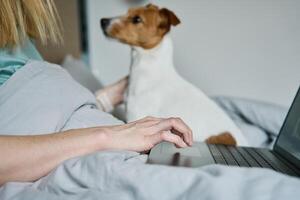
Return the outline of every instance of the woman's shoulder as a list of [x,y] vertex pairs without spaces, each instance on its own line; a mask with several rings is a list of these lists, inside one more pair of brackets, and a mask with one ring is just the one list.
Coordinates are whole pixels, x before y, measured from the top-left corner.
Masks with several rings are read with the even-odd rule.
[[26,65],[16,72],[1,88],[0,93],[4,93],[6,97],[7,96],[12,96],[7,94],[15,93],[20,90],[27,91],[34,91],[34,94],[44,94],[46,90],[48,94],[52,96],[58,96],[67,98],[72,98],[75,96],[83,96],[88,99],[94,99],[93,95],[85,88],[72,78],[70,74],[64,69],[58,65],[43,61],[29,60]]
[[71,77],[68,72],[59,65],[57,64],[50,63],[46,61],[30,60],[29,60],[24,67],[25,74],[27,70],[29,73],[34,72],[36,72],[40,74],[43,74],[59,76],[65,76],[71,78]]
[[46,88],[58,89],[62,91],[72,91],[74,95],[75,94],[82,93],[80,94],[85,94],[89,96],[91,95],[89,91],[81,85],[75,80],[73,78],[68,72],[68,71],[63,68],[59,65],[51,63],[44,61],[29,61],[27,65],[29,65],[24,68],[25,71],[29,71],[33,70],[34,71],[38,71],[37,75],[32,76],[36,83],[42,83],[42,85],[48,87]]
[[68,72],[58,65],[53,64],[41,61],[29,61],[26,65],[15,73],[5,84],[0,87],[0,113],[4,114],[0,116],[0,131],[7,133],[46,132],[52,132],[61,130],[75,111],[86,105],[96,106],[96,100],[92,93],[75,81]]
[[49,88],[53,87],[56,88],[72,89],[74,91],[78,91],[79,89],[82,93],[82,90],[86,91],[86,88],[82,87],[78,82],[74,80],[72,76],[68,73],[68,71],[63,68],[59,65],[43,61],[30,60],[22,70],[24,71],[20,71],[19,76],[24,77],[31,77],[30,80],[31,82],[40,83],[44,83],[40,86],[45,86]]

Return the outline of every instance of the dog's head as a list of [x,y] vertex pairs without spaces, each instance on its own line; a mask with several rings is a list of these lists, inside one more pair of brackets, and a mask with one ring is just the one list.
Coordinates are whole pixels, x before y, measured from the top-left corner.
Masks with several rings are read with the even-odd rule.
[[161,9],[157,6],[152,4],[146,5],[148,6],[129,9],[129,11],[124,15],[119,17],[109,18],[105,18],[101,19],[101,26],[105,35],[111,38],[119,40],[120,42],[128,44],[132,46],[137,46],[141,47],[145,49],[150,49],[156,46],[161,41],[165,34],[169,32],[172,26],[179,25],[180,21],[176,15],[171,11],[165,8],[161,8]]

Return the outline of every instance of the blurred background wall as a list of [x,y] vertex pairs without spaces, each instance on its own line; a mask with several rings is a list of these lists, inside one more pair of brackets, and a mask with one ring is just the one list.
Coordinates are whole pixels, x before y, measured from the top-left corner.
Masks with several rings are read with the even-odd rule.
[[[290,104],[300,82],[300,0],[228,0],[224,1],[216,0],[160,0],[151,2],[171,9],[181,18],[182,24],[172,30],[172,35],[175,45],[175,65],[181,75],[211,95],[225,95],[245,97],[286,105]],[[125,13],[132,4],[124,0],[87,0],[87,8],[88,30],[90,63],[93,71],[105,84],[111,83],[128,73],[130,56],[128,47],[105,39],[99,27],[99,19],[103,17],[114,16]],[[144,4],[151,1],[140,1]]]
[[[99,20],[103,17],[115,16],[125,13],[130,6],[144,5],[150,2],[166,7],[174,11],[183,23],[171,31],[175,47],[175,64],[178,71],[181,75],[210,95],[223,95],[243,97],[286,105],[290,104],[300,83],[300,0],[228,0],[224,1],[218,0],[156,0],[151,1],[143,0],[56,0],[64,24],[66,43],[62,48],[52,48],[52,54],[60,53],[54,56],[54,61],[59,62],[68,51],[76,57],[84,55],[92,71],[102,83],[106,85],[113,82],[126,75],[129,71],[130,55],[130,48],[125,45],[109,40],[104,37],[100,28]],[[47,53],[51,47],[47,47]]]

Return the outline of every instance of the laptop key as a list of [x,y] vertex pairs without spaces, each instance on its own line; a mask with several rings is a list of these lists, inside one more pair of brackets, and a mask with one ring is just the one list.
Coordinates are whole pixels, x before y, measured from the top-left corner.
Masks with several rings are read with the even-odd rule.
[[247,148],[244,148],[257,162],[261,167],[265,168],[274,169],[271,165],[266,162],[259,154],[255,152],[254,148],[250,148],[246,147]]
[[244,148],[245,147],[238,147],[236,148],[237,150],[247,162],[248,162],[249,166],[254,167],[261,167],[257,162]]
[[244,158],[238,151],[236,147],[232,146],[227,146],[227,148],[234,158],[239,165],[239,166],[243,167],[247,167],[251,166],[249,164]]
[[279,159],[270,151],[266,149],[255,149],[255,151],[263,157],[275,170],[280,172],[288,174],[294,176],[298,175],[297,174],[285,164]]
[[217,145],[212,144],[208,144],[208,147],[217,165],[218,164],[227,165],[227,164],[221,153],[216,146]]
[[239,165],[226,147],[225,145],[216,145],[219,150],[223,156],[227,164],[230,165],[239,166]]

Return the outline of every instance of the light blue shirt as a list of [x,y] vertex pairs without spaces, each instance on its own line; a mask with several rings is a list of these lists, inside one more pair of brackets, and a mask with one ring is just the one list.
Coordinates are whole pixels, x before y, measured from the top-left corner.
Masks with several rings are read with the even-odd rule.
[[28,60],[43,60],[32,41],[30,39],[26,39],[23,45],[19,47],[14,48],[13,50],[5,49],[6,48],[0,49],[0,86],[12,76],[15,72],[26,64]]

